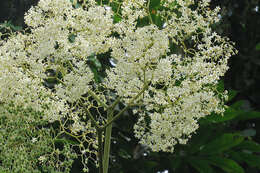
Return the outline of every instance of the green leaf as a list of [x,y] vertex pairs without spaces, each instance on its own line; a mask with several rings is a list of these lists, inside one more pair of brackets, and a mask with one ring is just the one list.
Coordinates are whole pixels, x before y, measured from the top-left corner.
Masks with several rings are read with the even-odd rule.
[[119,156],[125,159],[130,159],[131,157],[130,153],[129,155],[128,152],[123,149],[120,149],[118,153]]
[[188,158],[188,160],[187,160],[191,166],[195,168],[198,172],[203,173],[213,173],[213,169],[211,168],[210,163],[206,160],[202,160],[198,158]]
[[228,150],[241,143],[244,139],[244,137],[237,133],[231,134],[233,133],[226,133],[210,142],[211,143],[206,144],[204,148],[200,152],[209,155],[210,155],[223,152],[224,151]]
[[172,169],[175,170],[179,168],[182,162],[182,159],[179,157],[173,157],[170,162],[171,162]]
[[120,22],[122,18],[118,15],[116,13],[113,17],[113,22],[116,23]]
[[193,154],[200,151],[201,149],[205,147],[205,146],[209,140],[215,137],[216,133],[213,134],[215,135],[212,135],[213,131],[212,133],[212,128],[208,126],[200,126],[200,127],[197,132],[197,134],[194,134],[191,139],[187,145],[188,145],[188,152],[192,154]]
[[96,57],[95,54],[93,54],[87,58],[91,65],[92,65],[98,69],[96,70],[100,70],[102,68],[102,64],[100,62]]
[[252,111],[248,112],[245,111],[241,113],[240,114],[237,118],[239,120],[246,120],[260,118],[260,112],[256,111]]
[[246,140],[248,141],[244,141],[240,143],[240,144],[235,147],[235,149],[246,150],[248,150],[254,152],[260,152],[260,144],[257,143],[257,142]]
[[245,104],[245,100],[240,100],[234,103],[229,107],[231,107],[236,110],[241,110],[241,107]]
[[173,8],[174,8],[178,5],[177,1],[172,1],[174,2],[170,3],[170,7]]
[[246,129],[241,132],[241,136],[242,135],[246,137],[251,137],[256,135],[256,130],[252,128],[248,129]]
[[222,91],[223,93],[225,89],[224,88],[224,81],[222,80],[221,79],[217,85],[217,90],[222,93]]
[[221,123],[227,121],[229,121],[237,117],[238,115],[238,111],[232,108],[233,107],[228,107],[224,113],[224,115],[222,116],[218,114],[213,113],[210,115],[205,117],[205,120],[211,123]]
[[259,51],[260,49],[260,42],[256,45],[255,49]]
[[244,169],[238,164],[234,161],[230,159],[225,158],[216,156],[212,157],[210,157],[206,160],[209,162],[213,165],[220,168],[226,172],[229,173],[244,173]]
[[201,121],[201,124],[219,123],[220,123],[234,119],[239,120],[241,115],[246,111],[241,110],[241,106],[246,102],[243,100],[241,100],[236,102],[235,103],[228,107],[224,113],[224,116],[221,116],[217,114],[213,113],[209,116],[207,116],[199,121]]
[[228,95],[228,101],[230,101],[236,96],[238,92],[235,90],[229,90]]
[[251,167],[256,167],[260,168],[260,156],[256,155],[255,154],[244,151],[244,152],[239,151],[237,152],[230,152],[229,155],[232,159],[237,161],[241,163],[246,163]]
[[88,57],[87,56],[88,63],[92,72],[93,72],[95,81],[98,83],[100,83],[103,79],[103,78],[100,73],[101,68],[102,70],[102,65],[94,53],[93,54]]
[[103,79],[101,75],[99,75],[99,73],[96,68],[91,67],[91,71],[93,72],[94,76],[95,82],[100,83],[102,80]]
[[239,154],[241,159],[243,159],[249,166],[254,167],[260,168],[260,156],[244,152],[240,152]]
[[244,163],[243,158],[241,158],[240,153],[242,151],[236,151],[238,152],[234,151],[229,151],[228,154],[229,158],[233,160],[234,160],[239,163],[243,163],[243,161]]
[[153,19],[154,24],[161,28],[162,28],[163,24],[162,18],[159,16],[154,14],[150,15],[152,16],[152,21]]
[[15,31],[21,31],[23,28],[20,26],[16,26],[12,24],[12,21],[8,21],[0,24],[0,29],[5,28],[9,28]]
[[17,26],[11,25],[9,26],[15,31],[21,31],[23,28],[21,26]]
[[160,0],[151,0],[149,6],[150,9],[157,9],[160,5]]

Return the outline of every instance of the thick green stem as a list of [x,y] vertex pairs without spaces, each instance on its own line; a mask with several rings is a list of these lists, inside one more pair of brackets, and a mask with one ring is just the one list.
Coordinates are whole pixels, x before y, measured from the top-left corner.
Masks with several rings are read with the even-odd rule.
[[[108,173],[109,161],[110,152],[111,140],[112,128],[112,124],[111,124],[104,129],[105,131],[105,139],[104,152],[103,167],[103,171],[104,173]],[[107,117],[108,121],[112,120],[113,116],[114,110],[116,106],[120,101],[121,98],[119,96],[111,105],[109,108],[108,112],[107,113]]]
[[[120,98],[117,99],[112,105],[107,107],[107,123],[102,127],[101,128],[97,128],[98,132],[98,136],[99,140],[98,139],[99,147],[99,173],[108,173],[109,162],[110,150],[111,141],[112,127],[112,122],[113,122],[121,116],[127,109],[133,105],[134,101],[140,97],[148,87],[148,85],[149,84],[145,83],[143,88],[135,97],[131,99],[127,106],[120,111],[117,115],[113,117],[114,110],[116,105],[120,102]],[[102,138],[102,132],[105,131],[105,136],[104,153],[105,154],[101,155],[103,153]],[[101,138],[100,136],[101,134]]]
[[[112,128],[112,124],[111,124],[107,126],[105,130],[105,139],[104,152],[103,167],[103,173],[108,173],[109,161],[110,152],[111,138]],[[110,109],[108,112],[108,121],[112,120],[113,116],[113,109]]]
[[103,131],[99,129],[97,129],[98,137],[98,152],[99,166],[99,173],[103,173],[103,146],[102,135]]

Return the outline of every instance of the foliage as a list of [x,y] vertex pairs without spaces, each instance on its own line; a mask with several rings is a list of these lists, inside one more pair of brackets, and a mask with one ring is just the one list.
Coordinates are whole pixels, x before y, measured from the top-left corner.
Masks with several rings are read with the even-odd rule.
[[[71,153],[70,149],[70,145],[65,143],[62,145],[58,145],[54,136],[56,136],[52,125],[42,119],[42,115],[38,112],[28,109],[22,111],[20,110],[24,108],[17,108],[7,107],[1,103],[0,108],[0,140],[1,138],[0,147],[0,172],[7,173],[11,172],[14,173],[18,173],[22,172],[27,173],[53,172],[57,173],[64,172],[69,172],[73,162],[73,160],[76,156],[75,153]],[[65,159],[64,156],[68,156]]]
[[[228,123],[229,124],[235,123],[232,121],[241,121],[243,118],[248,119],[253,118],[260,117],[260,112],[247,112],[238,109],[241,107],[233,108],[238,105],[235,103],[229,107],[223,117],[213,115],[206,118],[201,121],[201,127],[199,131],[198,130],[199,135],[194,137],[186,147],[186,156],[180,156],[185,165],[186,161],[199,172],[213,172],[218,171],[213,168],[217,167],[221,169],[225,172],[245,172],[242,166],[246,164],[250,167],[255,167],[260,169],[259,165],[260,161],[259,153],[260,145],[251,139],[255,134],[253,133],[254,129],[245,129],[241,131],[230,130]],[[176,157],[176,160],[181,159]]]

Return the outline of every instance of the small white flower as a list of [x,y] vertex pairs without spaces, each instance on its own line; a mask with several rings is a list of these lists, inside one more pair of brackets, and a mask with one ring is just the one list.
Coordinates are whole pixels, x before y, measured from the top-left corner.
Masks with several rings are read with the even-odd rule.
[[45,156],[41,156],[37,159],[42,163],[46,160],[46,157]]
[[31,143],[33,143],[37,142],[37,138],[35,138],[33,137],[31,141],[33,142]]

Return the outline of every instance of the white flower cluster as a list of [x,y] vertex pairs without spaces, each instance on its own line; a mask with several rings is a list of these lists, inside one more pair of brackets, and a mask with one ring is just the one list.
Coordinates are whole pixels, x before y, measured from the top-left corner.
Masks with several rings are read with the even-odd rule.
[[[143,89],[147,87],[144,93],[134,102],[135,112],[140,118],[134,128],[136,136],[142,144],[148,145],[154,151],[173,151],[174,145],[178,143],[184,144],[191,135],[198,127],[198,119],[207,115],[214,111],[218,113],[223,112],[223,100],[225,94],[216,92],[216,84],[228,69],[227,60],[235,52],[232,43],[218,35],[210,29],[210,25],[218,20],[217,15],[218,9],[212,11],[208,9],[209,0],[202,0],[199,4],[191,0],[169,0],[161,1],[161,8],[153,13],[160,16],[164,23],[163,27],[158,26],[154,23],[149,4],[151,0],[129,0],[121,1],[113,0],[106,4],[101,5],[92,0],[86,3],[84,7],[75,8],[69,0],[40,0],[37,6],[30,9],[25,17],[25,21],[28,26],[28,31],[10,36],[8,40],[2,42],[0,49],[0,103],[32,108],[43,113],[44,118],[52,122],[68,115],[72,116],[74,123],[72,131],[88,131],[93,125],[85,126],[91,122],[85,122],[77,116],[83,113],[79,105],[84,94],[93,89],[94,77],[87,63],[87,57],[104,53],[111,52],[111,57],[117,60],[116,67],[106,70],[107,76],[103,81],[102,85],[114,92],[127,104]],[[140,27],[138,19],[149,18],[149,24]],[[50,79],[55,80],[58,84],[51,88],[44,85]],[[117,3],[118,7],[116,12],[106,6]],[[114,15],[120,16],[120,21],[114,22]],[[71,105],[77,105],[76,109]]]
[[[224,98],[226,98],[226,93],[218,93],[216,86],[220,78],[228,70],[227,61],[231,55],[235,53],[232,43],[226,38],[221,37],[211,30],[211,24],[218,21],[217,15],[218,7],[214,11],[209,10],[209,0],[203,0],[196,4],[193,0],[186,1],[180,0],[170,0],[160,2],[166,8],[157,11],[165,21],[162,28],[153,24],[152,17],[149,26],[138,27],[137,23],[133,29],[129,29],[132,25],[123,29],[122,28],[128,24],[122,19],[117,25],[121,31],[115,47],[112,47],[112,57],[118,60],[116,67],[106,72],[108,75],[105,84],[110,88],[116,90],[117,94],[124,98],[125,102],[129,103],[131,99],[139,93],[147,83],[148,88],[136,103],[136,109],[133,111],[140,117],[134,128],[136,137],[139,138],[141,143],[147,145],[154,151],[167,151],[172,152],[176,143],[185,144],[190,136],[198,127],[198,119],[213,112],[220,113],[224,113]],[[175,46],[176,50],[171,50],[171,45]],[[139,7],[144,6],[144,4],[139,4]],[[130,1],[133,3],[139,3],[136,1]],[[136,8],[133,4],[132,9]],[[136,15],[138,16],[139,10]]]

